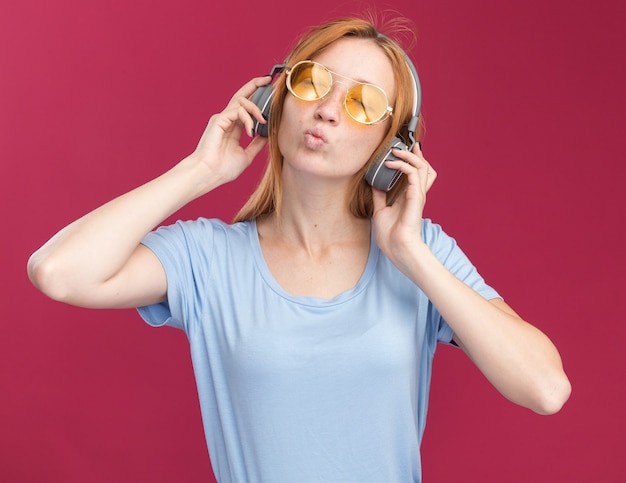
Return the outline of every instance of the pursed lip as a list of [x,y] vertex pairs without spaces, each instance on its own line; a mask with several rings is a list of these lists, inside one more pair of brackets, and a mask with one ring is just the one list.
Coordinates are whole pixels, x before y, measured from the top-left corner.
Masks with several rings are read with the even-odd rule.
[[315,128],[313,129],[308,129],[305,133],[306,137],[311,137],[318,141],[319,142],[327,143],[329,141],[328,140],[324,132],[320,129]]

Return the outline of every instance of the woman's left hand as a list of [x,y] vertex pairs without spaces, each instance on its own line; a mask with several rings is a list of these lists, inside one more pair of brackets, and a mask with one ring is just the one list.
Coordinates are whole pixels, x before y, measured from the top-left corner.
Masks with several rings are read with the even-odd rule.
[[422,242],[421,233],[421,221],[427,193],[432,186],[437,176],[436,172],[424,157],[417,142],[412,151],[402,150],[394,150],[393,154],[401,161],[389,161],[385,164],[390,168],[399,170],[408,178],[408,184],[405,190],[398,195],[392,205],[388,206],[386,200],[386,192],[372,188],[373,193],[374,213],[374,232],[377,243],[388,258],[398,266],[403,265],[404,255],[415,249]]

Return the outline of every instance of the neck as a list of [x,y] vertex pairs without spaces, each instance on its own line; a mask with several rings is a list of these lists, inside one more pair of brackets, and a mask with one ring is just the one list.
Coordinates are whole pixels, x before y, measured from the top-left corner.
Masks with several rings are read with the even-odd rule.
[[272,230],[264,230],[264,236],[278,235],[284,241],[311,248],[328,246],[339,241],[351,240],[363,238],[369,239],[370,233],[370,220],[355,217],[348,208],[348,199],[347,186],[340,186],[327,182],[313,183],[309,181],[305,184],[289,182],[284,184],[282,206],[280,220],[273,214],[261,223]]

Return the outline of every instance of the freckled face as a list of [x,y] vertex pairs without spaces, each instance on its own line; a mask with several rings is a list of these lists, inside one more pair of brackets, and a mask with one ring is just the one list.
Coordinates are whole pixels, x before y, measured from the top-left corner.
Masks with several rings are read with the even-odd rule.
[[348,180],[364,166],[387,132],[389,120],[373,125],[363,125],[353,120],[345,110],[344,101],[347,90],[354,85],[354,80],[379,86],[386,92],[391,106],[395,100],[395,82],[391,62],[381,48],[371,39],[344,38],[337,41],[312,59],[326,66],[333,73],[333,88],[323,99],[315,101],[303,101],[290,94],[286,95],[278,136],[278,144],[284,159],[283,169],[292,174],[308,174],[323,178],[343,179]]

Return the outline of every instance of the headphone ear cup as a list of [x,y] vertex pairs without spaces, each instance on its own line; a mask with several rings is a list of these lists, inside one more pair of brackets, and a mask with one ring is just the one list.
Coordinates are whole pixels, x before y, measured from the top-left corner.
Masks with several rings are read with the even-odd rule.
[[392,154],[392,149],[398,149],[409,150],[409,148],[397,135],[393,139],[388,149],[384,152],[385,154],[381,156],[372,163],[365,176],[366,181],[377,190],[388,191],[392,189],[403,174],[401,171],[387,167],[384,162],[401,160]]
[[[251,101],[261,109],[263,116],[266,121],[269,121],[269,115],[271,100],[274,93],[274,89],[272,83],[270,85],[259,87],[252,96]],[[268,137],[268,130],[269,122],[265,124],[260,123],[253,117],[254,125],[254,133],[264,137]]]

